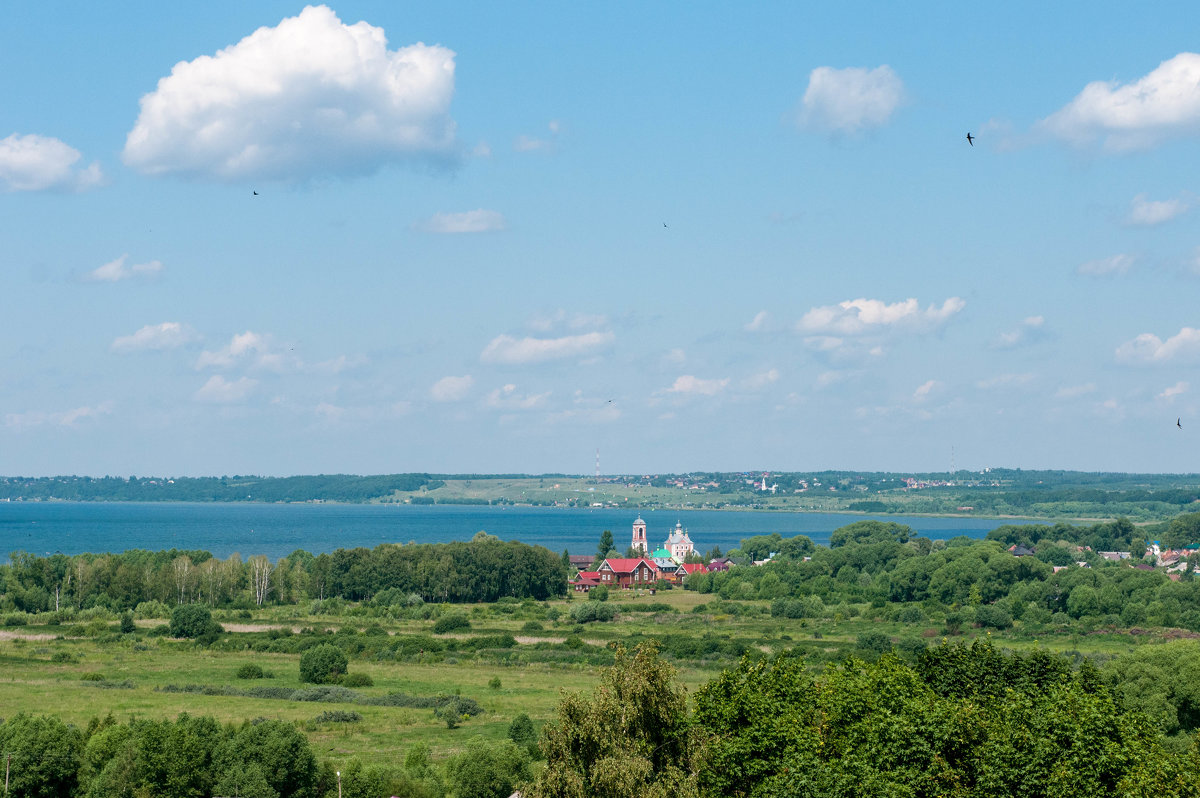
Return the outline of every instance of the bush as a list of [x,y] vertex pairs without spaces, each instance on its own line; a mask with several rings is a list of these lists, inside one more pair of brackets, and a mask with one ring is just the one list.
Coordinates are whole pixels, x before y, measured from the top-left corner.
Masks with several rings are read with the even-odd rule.
[[27,625],[27,616],[23,613],[16,613],[5,616],[4,620],[4,626],[9,627],[18,627]]
[[539,621],[531,620],[523,624],[521,631],[526,632],[539,632],[544,630],[544,626]]
[[236,678],[241,679],[260,679],[264,678],[264,672],[260,666],[252,663],[248,663],[239,667],[236,673]]
[[71,663],[77,659],[72,653],[65,651],[56,651],[51,657],[50,661],[57,663]]
[[171,616],[171,608],[166,604],[157,600],[141,602],[134,608],[134,617],[139,619],[168,618]]
[[177,606],[171,613],[170,628],[170,633],[173,637],[194,639],[205,637],[212,637],[220,633],[221,629],[219,625],[214,622],[210,611],[207,607],[197,604]]
[[325,684],[336,683],[346,673],[348,662],[346,654],[339,648],[330,644],[322,644],[306,650],[300,657],[300,681],[318,684]]
[[500,678],[497,675],[491,678],[488,683],[488,687],[493,690],[499,690],[502,686]]
[[617,608],[609,604],[589,601],[581,604],[573,605],[570,610],[570,616],[576,623],[581,624],[592,622],[603,622],[610,621],[617,615]]
[[314,719],[314,723],[356,723],[362,720],[361,714],[354,711],[335,710],[331,710],[322,713]]
[[81,681],[90,682],[95,682],[104,681],[106,677],[102,674],[93,672],[89,672],[81,675]]
[[121,617],[119,630],[123,634],[129,634],[136,631],[136,626],[133,615],[127,611]]
[[588,600],[593,601],[606,602],[609,597],[609,591],[607,587],[602,585],[591,588],[587,595]]
[[980,605],[975,612],[975,622],[982,627],[989,627],[999,629],[1006,629],[1012,626],[1012,616],[1007,610],[1000,606],[994,605]]
[[470,623],[465,615],[457,614],[451,614],[440,618],[433,624],[432,631],[435,634],[443,634],[461,629],[470,629]]
[[343,687],[351,688],[360,687],[369,687],[374,686],[373,680],[368,674],[362,673],[355,673],[353,674],[347,674],[340,682]]

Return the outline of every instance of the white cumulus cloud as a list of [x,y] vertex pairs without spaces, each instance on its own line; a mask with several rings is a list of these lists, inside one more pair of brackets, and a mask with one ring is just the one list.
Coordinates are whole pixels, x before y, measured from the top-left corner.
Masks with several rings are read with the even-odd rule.
[[431,217],[414,225],[414,229],[424,232],[442,234],[478,233],[500,231],[506,229],[506,221],[503,215],[497,211],[481,209],[457,213],[436,213]]
[[120,353],[150,350],[167,350],[184,346],[197,340],[198,336],[192,328],[178,322],[165,322],[160,324],[144,326],[131,335],[116,338],[111,345],[111,350]]
[[278,354],[272,353],[268,337],[252,331],[246,331],[245,333],[235,334],[227,346],[215,351],[203,351],[197,359],[196,368],[200,369],[212,367],[227,368],[237,364],[250,362],[257,366],[269,367],[276,364],[279,358]]
[[484,363],[513,364],[533,363],[593,353],[611,344],[614,339],[613,333],[606,331],[597,331],[576,335],[572,335],[555,338],[515,337],[503,334],[493,339],[482,351],[480,358]]
[[433,400],[439,402],[457,402],[466,397],[474,383],[473,377],[469,375],[461,376],[447,376],[440,379],[433,384],[430,389],[430,395]]
[[194,399],[201,402],[221,404],[230,404],[243,401],[253,390],[258,382],[245,376],[231,382],[220,375],[213,375],[202,387],[195,392]]
[[389,51],[384,30],[364,22],[346,26],[327,6],[311,6],[273,27],[263,27],[215,54],[176,64],[169,75],[160,79],[155,90],[141,98],[139,117],[127,137],[122,157],[128,166],[150,175],[178,174],[232,181],[255,177],[293,180],[320,175],[371,172],[386,162],[414,158],[442,160],[454,154],[456,128],[448,113],[454,90],[455,54],[450,49],[419,43]]
[[835,336],[851,336],[884,331],[890,329],[928,330],[941,325],[965,307],[965,301],[958,297],[949,297],[940,306],[932,305],[922,309],[915,298],[889,304],[879,300],[861,298],[842,302],[837,305],[815,307],[808,311],[797,324],[799,332],[823,335],[835,340]]
[[777,369],[771,368],[766,371],[751,375],[742,381],[740,386],[743,390],[752,391],[759,391],[778,381],[780,375]]
[[1179,333],[1164,340],[1151,333],[1144,333],[1120,345],[1115,352],[1116,360],[1121,363],[1137,365],[1159,364],[1175,361],[1193,362],[1200,359],[1200,329],[1182,327]]
[[1134,226],[1153,226],[1165,223],[1185,213],[1189,207],[1187,202],[1179,198],[1155,201],[1147,199],[1145,194],[1139,194],[1132,201],[1130,212],[1127,218],[1127,224]]
[[1172,137],[1200,133],[1200,54],[1184,52],[1164,62],[1148,74],[1133,82],[1124,84],[1113,81],[1090,82],[1070,103],[1040,123],[1047,131],[1075,145],[1083,146],[1099,141],[1104,148],[1113,152],[1146,148]]
[[886,64],[873,69],[853,67],[840,69],[826,66],[816,68],[810,74],[808,86],[802,99],[799,121],[802,126],[837,132],[853,133],[885,124],[904,99],[904,86],[898,75]]
[[81,191],[101,184],[104,178],[98,162],[82,168],[77,165],[82,157],[81,153],[58,139],[33,134],[21,135],[14,133],[0,140],[0,190],[11,192],[51,190]]
[[88,280],[98,282],[116,282],[136,278],[151,278],[160,274],[164,268],[163,264],[158,260],[154,260],[144,263],[127,265],[128,254],[124,254],[118,258],[90,271],[87,275]]
[[744,325],[745,330],[751,332],[757,332],[765,330],[770,323],[771,319],[771,315],[767,310],[762,310],[757,313],[751,321]]

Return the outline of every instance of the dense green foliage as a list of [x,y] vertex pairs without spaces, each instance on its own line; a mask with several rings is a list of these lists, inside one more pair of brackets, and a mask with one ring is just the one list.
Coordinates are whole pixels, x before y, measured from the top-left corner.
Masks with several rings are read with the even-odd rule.
[[197,604],[177,606],[171,613],[170,626],[171,636],[183,638],[198,638],[215,633],[219,633],[220,627],[214,622],[211,612],[208,607]]
[[52,555],[44,558],[23,552],[12,553],[9,564],[0,566],[0,611],[40,612],[101,607],[115,611],[133,610],[146,603],[169,605],[203,603],[212,606],[256,606],[262,603],[295,603],[302,600],[338,598],[358,601],[384,595],[388,603],[495,601],[504,597],[546,599],[566,593],[566,570],[560,558],[542,547],[500,541],[492,536],[477,536],[472,542],[408,545],[384,544],[373,549],[357,548],[315,556],[299,550],[271,565],[264,557],[215,559],[206,551],[129,551],[119,554]]
[[329,644],[322,644],[304,651],[300,658],[299,668],[301,681],[317,684],[326,684],[337,683],[347,671],[348,659],[344,651],[336,646]]

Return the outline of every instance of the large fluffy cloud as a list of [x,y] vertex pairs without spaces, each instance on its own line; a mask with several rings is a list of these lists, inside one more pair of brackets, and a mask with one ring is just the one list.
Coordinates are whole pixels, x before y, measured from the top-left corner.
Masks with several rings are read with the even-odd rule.
[[1200,359],[1200,329],[1182,327],[1179,333],[1164,340],[1151,333],[1144,333],[1120,345],[1114,353],[1118,362],[1136,365],[1160,364],[1176,361],[1194,362]]
[[806,312],[797,324],[799,332],[827,336],[850,336],[881,332],[894,329],[904,329],[921,331],[931,329],[941,325],[965,307],[965,301],[958,297],[950,297],[943,302],[941,306],[931,305],[922,310],[916,298],[890,304],[880,300],[861,298],[842,302],[837,305],[816,307]]
[[1098,81],[1088,84],[1076,98],[1042,122],[1043,127],[1055,135],[1077,145],[1085,145],[1098,141],[1107,149],[1117,151],[1149,147],[1169,137],[1200,132],[1200,54],[1184,52],[1164,62],[1147,75],[1131,83]]
[[874,69],[818,67],[811,72],[808,85],[802,101],[799,121],[801,125],[830,131],[851,133],[885,124],[904,99],[903,82],[889,66],[883,65]]
[[483,362],[513,365],[538,362],[593,353],[609,345],[614,339],[613,332],[597,331],[578,335],[571,335],[555,338],[545,338],[527,337],[519,339],[508,335],[501,335],[492,340],[483,350],[480,357]]
[[104,181],[98,162],[81,169],[78,164],[82,157],[81,153],[58,139],[36,135],[19,135],[15,133],[0,140],[0,190],[13,192],[18,191],[60,190],[77,191],[93,187]]
[[389,161],[414,157],[444,159],[455,147],[455,126],[448,113],[454,89],[455,54],[447,48],[419,43],[389,51],[384,31],[363,21],[347,26],[326,6],[309,7],[273,27],[264,27],[214,55],[178,63],[141,102],[141,112],[126,141],[123,158],[127,165],[151,175],[176,174],[234,180],[254,177],[300,179],[316,175],[368,172]]

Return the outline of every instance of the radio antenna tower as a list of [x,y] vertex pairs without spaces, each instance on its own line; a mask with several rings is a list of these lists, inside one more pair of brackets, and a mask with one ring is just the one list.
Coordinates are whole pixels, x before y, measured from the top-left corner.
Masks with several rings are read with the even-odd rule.
[[598,447],[596,450],[595,473],[595,481],[599,483],[600,477],[600,451]]
[[957,472],[955,458],[955,449],[952,445],[951,450],[951,473],[952,475]]

